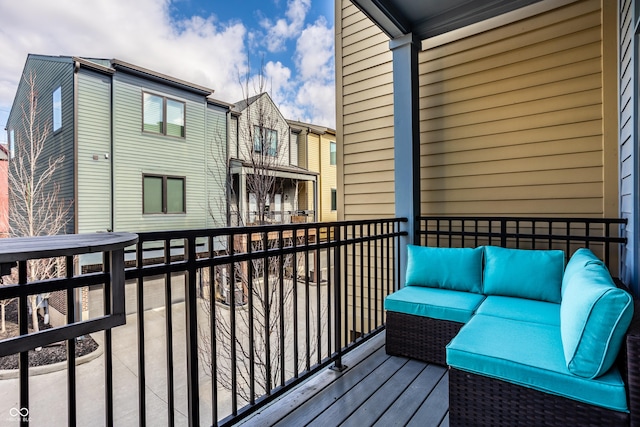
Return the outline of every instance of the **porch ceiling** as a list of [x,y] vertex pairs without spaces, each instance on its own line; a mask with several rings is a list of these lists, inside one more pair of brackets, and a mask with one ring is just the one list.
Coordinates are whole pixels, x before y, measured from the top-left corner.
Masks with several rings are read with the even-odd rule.
[[351,0],[353,4],[366,14],[374,22],[392,39],[411,33],[416,37],[422,40],[467,26],[524,7],[542,0],[399,0]]

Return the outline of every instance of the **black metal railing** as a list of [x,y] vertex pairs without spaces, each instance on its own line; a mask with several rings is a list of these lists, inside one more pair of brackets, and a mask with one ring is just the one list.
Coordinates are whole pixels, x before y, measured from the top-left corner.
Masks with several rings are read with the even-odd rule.
[[[96,406],[102,412],[105,425],[116,425],[136,419],[138,425],[229,425],[249,414],[322,368],[342,369],[342,356],[384,328],[383,298],[399,287],[399,252],[402,218],[328,223],[309,223],[216,229],[139,233],[138,243],[125,254],[125,307],[127,324],[94,335],[103,347],[104,380],[85,386],[68,418],[70,424],[95,423]],[[91,304],[92,300],[105,301],[109,296],[109,288],[97,282],[86,288],[88,317],[100,317],[109,314],[101,304]],[[47,424],[47,414],[37,410],[45,399],[60,400],[62,395],[27,386],[27,391],[38,404],[30,406],[29,417],[33,424]],[[75,259],[78,271],[88,272],[74,277],[100,275],[90,259]],[[76,388],[75,370],[67,382]],[[39,285],[46,292],[46,281]]]
[[617,267],[620,245],[627,243],[621,228],[628,222],[623,218],[577,218],[523,217],[481,217],[459,216],[424,216],[419,218],[417,232],[421,245],[430,246],[459,247],[476,247],[482,245],[490,245],[526,249],[564,249],[567,259],[577,248],[584,247],[592,249],[615,275]]

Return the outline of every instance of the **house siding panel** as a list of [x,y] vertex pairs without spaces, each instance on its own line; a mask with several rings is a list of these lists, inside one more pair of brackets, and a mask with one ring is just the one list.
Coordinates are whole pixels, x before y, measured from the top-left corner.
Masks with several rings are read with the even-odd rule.
[[205,149],[208,154],[205,159],[206,167],[207,209],[206,222],[207,227],[224,227],[228,225],[227,218],[226,190],[227,168],[227,153],[226,149],[227,121],[227,113],[225,109],[211,105],[209,105],[206,112],[206,130]]
[[620,152],[620,215],[628,220],[625,231],[628,242],[621,256],[621,279],[626,283],[630,284],[637,294],[639,290],[637,260],[637,249],[638,241],[635,236],[637,213],[633,214],[638,209],[637,164],[637,137],[635,129],[637,118],[634,111],[637,107],[634,103],[633,96],[638,86],[637,77],[634,73],[634,39],[633,16],[634,2],[630,0],[621,0],[619,4],[619,18],[620,26],[619,45],[620,101],[620,132],[619,136]]
[[[133,76],[119,71],[114,78],[114,109],[117,113],[114,119],[114,147],[113,151],[115,213],[114,222],[116,231],[129,231],[174,230],[202,227],[206,222],[207,215],[205,181],[206,174],[205,159],[208,154],[205,144],[205,134],[206,102],[204,97]],[[156,135],[142,132],[142,91],[147,91],[185,102],[186,106],[185,138],[175,138]],[[155,174],[186,177],[186,214],[142,214],[142,178],[143,174]],[[142,158],[139,153],[145,153]]]
[[[74,233],[75,225],[73,216],[75,199],[74,178],[74,152],[73,69],[73,63],[69,58],[41,57],[37,55],[30,55],[27,59],[23,73],[27,77],[32,70],[35,74],[38,91],[38,107],[39,111],[38,120],[42,126],[46,123],[49,127],[50,133],[40,158],[41,170],[48,167],[48,159],[54,157],[63,157],[63,161],[57,168],[50,182],[45,191],[50,192],[54,190],[54,184],[59,186],[58,200],[69,208],[65,233]],[[7,122],[7,129],[14,129],[16,138],[18,138],[22,128],[22,104],[28,109],[27,84],[22,80],[19,85],[11,112]],[[53,109],[52,94],[57,87],[61,87],[62,107],[62,126],[56,133],[52,132]]]
[[78,121],[78,152],[77,169],[78,195],[77,199],[78,217],[78,233],[88,233],[112,230],[111,211],[111,77],[81,68],[78,74]]
[[[616,146],[616,140],[605,136],[603,86],[605,76],[602,66],[603,32],[601,2],[589,0],[571,4],[466,38],[441,37],[423,42],[423,50],[419,54],[419,72],[422,214],[605,216],[606,200],[617,191],[617,185],[605,182],[605,176],[618,166],[605,154]],[[338,103],[342,114],[338,121],[338,139],[343,141],[340,163],[344,175],[340,189],[344,197],[344,219],[353,219],[393,214],[393,120],[391,55],[388,43],[364,16],[346,1],[342,1],[338,12],[336,40],[338,54]]]

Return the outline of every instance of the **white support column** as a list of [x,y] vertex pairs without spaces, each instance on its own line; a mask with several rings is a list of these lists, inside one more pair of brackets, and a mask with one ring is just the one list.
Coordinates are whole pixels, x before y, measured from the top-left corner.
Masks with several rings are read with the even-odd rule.
[[400,281],[399,286],[404,286],[407,261],[407,245],[417,243],[416,228],[416,219],[420,214],[420,164],[418,69],[418,53],[421,47],[421,42],[410,33],[404,36],[390,40],[390,49],[393,54],[394,125],[395,211],[396,217],[407,217],[408,221],[404,229],[409,235],[401,239],[400,246],[400,261],[399,265]]

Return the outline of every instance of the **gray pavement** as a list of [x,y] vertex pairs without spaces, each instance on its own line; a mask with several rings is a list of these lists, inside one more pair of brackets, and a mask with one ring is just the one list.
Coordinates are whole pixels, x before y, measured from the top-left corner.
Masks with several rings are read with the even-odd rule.
[[[164,297],[156,294],[163,288],[164,280],[160,278],[160,283],[155,283],[151,280],[145,282],[145,313],[146,418],[148,426],[168,425],[167,404],[166,352]],[[135,286],[130,283],[127,287],[127,320],[125,325],[113,329],[113,368],[114,418],[116,426],[139,426],[138,401],[138,375],[137,316],[135,312]],[[63,366],[60,370],[30,377],[30,402],[29,419],[32,426],[67,426],[67,369]],[[104,395],[105,373],[105,355],[101,355],[77,366],[77,426],[99,426],[105,424],[105,399]],[[185,314],[185,305],[183,301],[184,286],[182,280],[175,280],[174,285],[174,302],[171,306],[173,318],[173,361],[174,365],[175,425],[180,426],[187,425],[187,396]],[[19,381],[15,379],[0,379],[0,426],[18,425],[18,418],[14,416],[19,408]],[[200,362],[199,386],[200,394],[200,425],[212,426],[212,398],[211,381]],[[230,393],[219,386],[218,393],[220,418],[229,414],[231,408]],[[104,332],[93,334],[94,339],[102,346]],[[300,320],[304,315],[304,305],[301,300],[299,304]],[[92,316],[99,315],[99,307],[91,307]],[[199,322],[206,318],[202,309],[199,313]],[[315,285],[309,295],[315,300]],[[101,301],[99,296],[91,301]],[[156,302],[147,305],[147,300]]]

